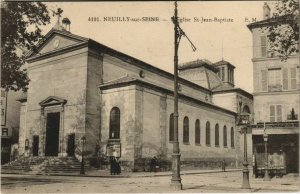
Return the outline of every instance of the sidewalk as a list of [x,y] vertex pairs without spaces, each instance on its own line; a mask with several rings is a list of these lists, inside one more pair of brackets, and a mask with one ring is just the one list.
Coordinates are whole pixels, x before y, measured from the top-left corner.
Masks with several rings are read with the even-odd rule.
[[[54,176],[76,176],[95,177],[115,178],[125,178],[144,177],[153,177],[170,176],[172,175],[172,171],[160,172],[135,172],[121,171],[123,172],[119,175],[111,175],[109,170],[90,170],[85,172],[85,175],[82,175],[78,173],[66,174],[51,174]],[[218,169],[213,169],[215,170],[191,170],[181,171],[180,175],[204,174],[209,173],[222,173],[222,170]],[[225,172],[241,171],[241,169],[229,169]]]
[[[89,170],[85,171],[85,174],[83,175],[78,172],[66,173],[46,174],[37,174],[40,175],[61,176],[69,176],[90,177],[96,177],[115,178],[124,178],[145,177],[153,177],[170,176],[172,175],[172,171],[160,172],[134,172],[122,171],[120,175],[111,175],[109,170],[100,170],[92,169],[94,170]],[[180,174],[183,175],[203,174],[212,173],[223,173],[222,170],[218,169],[215,169],[211,170],[189,170],[181,171]],[[241,169],[227,169],[226,172],[230,172],[241,171]],[[30,173],[18,173],[17,175],[33,175],[33,174],[29,172]],[[3,175],[7,175],[12,174],[16,175],[17,174],[15,173],[0,173]]]

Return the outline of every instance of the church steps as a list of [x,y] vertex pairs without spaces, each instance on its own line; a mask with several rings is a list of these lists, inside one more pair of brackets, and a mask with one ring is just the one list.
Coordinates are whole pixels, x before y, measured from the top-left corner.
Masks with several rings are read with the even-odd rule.
[[[23,173],[30,174],[77,174],[80,172],[81,164],[75,157],[23,157],[18,159],[7,164],[1,166],[2,173],[12,173],[21,174]],[[86,170],[88,167],[86,164],[85,166]]]

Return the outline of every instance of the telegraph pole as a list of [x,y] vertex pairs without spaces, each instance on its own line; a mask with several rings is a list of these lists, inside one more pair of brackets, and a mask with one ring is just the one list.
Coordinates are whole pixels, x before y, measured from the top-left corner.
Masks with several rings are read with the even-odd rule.
[[177,1],[175,1],[175,6],[174,15],[172,18],[172,20],[174,24],[174,111],[173,115],[174,119],[174,140],[173,144],[172,165],[172,172],[171,187],[175,190],[182,190],[182,186],[180,174],[180,156],[181,156],[179,147],[178,134],[178,116],[179,118],[178,109],[178,51],[180,40],[182,36],[185,36],[191,44],[193,51],[197,50],[196,49],[196,48],[180,27],[178,22],[178,18]]
[[178,18],[177,13],[178,15],[177,6],[177,1],[175,1],[175,8],[173,20],[174,26],[174,78],[174,115],[173,113],[174,121],[174,140],[173,145],[172,164],[172,168],[173,174],[172,172],[171,186],[172,186],[174,190],[182,190],[182,186],[180,174],[180,154],[178,136],[178,84],[178,50],[180,38],[179,31],[178,26],[179,28],[178,22]]

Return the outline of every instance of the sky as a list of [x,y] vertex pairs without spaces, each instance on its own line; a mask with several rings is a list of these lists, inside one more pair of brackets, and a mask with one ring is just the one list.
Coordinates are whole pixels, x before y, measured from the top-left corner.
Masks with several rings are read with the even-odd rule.
[[[141,60],[166,71],[173,73],[174,39],[174,26],[170,18],[174,15],[174,2],[47,2],[48,8],[52,10],[63,9],[62,18],[67,17],[71,20],[71,33],[93,39],[93,40]],[[262,20],[263,12],[263,1],[195,1],[191,2],[178,2],[178,16],[186,21],[180,23],[181,27],[197,49],[194,53],[189,42],[184,36],[181,40],[178,53],[179,57],[179,63],[182,63],[199,59],[206,59],[212,62],[216,62],[223,59],[230,62],[236,67],[235,72],[235,85],[251,93],[253,90],[252,51],[252,36],[250,30],[245,26],[255,19],[257,21]],[[46,34],[54,25],[57,19],[51,15],[51,23],[43,28],[43,33]],[[106,21],[112,17],[129,17],[129,21]],[[158,21],[141,21],[143,17],[153,17],[158,18]],[[202,22],[202,17],[208,20],[213,19],[209,22]],[[93,17],[100,21],[88,21]],[[215,19],[226,19],[225,23]],[[274,3],[270,2],[271,10]]]

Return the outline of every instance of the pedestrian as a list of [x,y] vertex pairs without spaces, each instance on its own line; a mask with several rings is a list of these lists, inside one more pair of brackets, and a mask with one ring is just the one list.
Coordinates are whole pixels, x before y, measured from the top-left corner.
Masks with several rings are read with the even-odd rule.
[[225,172],[226,164],[225,160],[223,158],[222,165],[222,171]]
[[151,159],[150,164],[150,172],[156,172],[157,160],[155,156]]
[[118,159],[114,160],[116,161],[115,165],[116,163],[116,173],[119,175],[121,173],[121,169],[119,160]]
[[17,159],[18,153],[18,144],[14,144],[11,146],[10,161],[11,162]]
[[115,156],[111,157],[110,162],[110,171],[111,175],[117,174],[116,173],[117,169],[117,165],[116,162],[117,164],[115,157],[113,157]]

